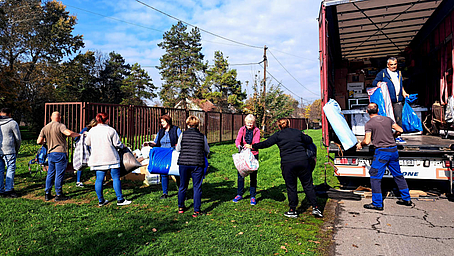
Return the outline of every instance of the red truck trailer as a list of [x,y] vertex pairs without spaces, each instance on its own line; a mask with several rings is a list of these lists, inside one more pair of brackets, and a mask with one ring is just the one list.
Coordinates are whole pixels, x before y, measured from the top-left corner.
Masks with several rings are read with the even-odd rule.
[[[371,85],[377,73],[386,66],[386,62],[389,57],[396,57],[398,61],[398,69],[402,71],[405,90],[411,94],[418,93],[418,103],[413,108],[427,128],[422,132],[402,135],[406,143],[398,145],[402,171],[406,179],[445,180],[452,190],[452,171],[451,167],[454,153],[454,139],[450,135],[453,124],[445,121],[444,112],[449,98],[454,95],[453,74],[453,66],[454,0],[326,0],[321,3],[319,18],[320,65],[322,107],[331,99],[335,99],[341,107],[344,116],[358,139],[362,140],[364,133],[364,124],[368,118],[365,108],[369,101],[366,91]],[[345,180],[361,177],[369,177],[369,170],[373,155],[372,148],[366,147],[359,151],[355,149],[345,150],[336,143],[338,139],[327,119],[322,112],[323,143],[328,147],[329,153],[334,153],[335,174]],[[391,177],[388,172],[384,177]]]

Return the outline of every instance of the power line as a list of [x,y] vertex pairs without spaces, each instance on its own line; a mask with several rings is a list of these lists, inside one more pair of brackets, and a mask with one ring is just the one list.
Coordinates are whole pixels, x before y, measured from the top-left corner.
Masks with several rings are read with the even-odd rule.
[[[278,80],[267,70],[266,72],[275,80],[279,83],[278,86],[280,85],[286,89],[288,91],[294,95],[298,98],[302,98],[302,97],[296,94],[292,91],[289,89]],[[263,68],[263,67],[260,63],[259,65]]]
[[163,33],[166,31],[164,31],[149,27],[134,23],[123,20],[109,16],[94,12],[77,7],[69,5],[65,5],[88,13],[89,13],[100,16],[117,21],[128,24],[140,27],[147,29],[153,30],[159,32]]
[[137,2],[143,5],[160,13],[171,18],[181,22],[192,27],[197,28],[201,31],[205,32],[206,33],[234,43],[249,47],[254,48],[262,49],[262,47],[251,45],[237,41],[221,36],[206,30],[198,27],[180,19],[173,16],[162,11],[143,2],[138,0],[134,0]]
[[276,50],[274,48],[274,51],[278,52],[291,56],[307,60],[312,61],[318,61],[318,57],[317,60],[311,59],[296,55],[282,51]]
[[269,51],[274,58],[281,66],[295,81],[308,91],[315,95],[319,96],[319,95],[313,92],[306,87],[301,83],[286,69],[279,61],[274,55],[271,51]]

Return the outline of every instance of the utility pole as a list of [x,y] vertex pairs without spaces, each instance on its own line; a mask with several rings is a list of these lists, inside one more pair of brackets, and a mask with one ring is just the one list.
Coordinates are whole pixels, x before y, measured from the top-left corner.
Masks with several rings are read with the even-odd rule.
[[264,66],[264,72],[263,87],[263,91],[262,95],[263,99],[263,115],[262,122],[261,127],[262,125],[262,131],[265,131],[265,127],[266,111],[266,75],[267,59],[266,52],[267,48],[265,44],[264,49],[264,54],[263,58]]

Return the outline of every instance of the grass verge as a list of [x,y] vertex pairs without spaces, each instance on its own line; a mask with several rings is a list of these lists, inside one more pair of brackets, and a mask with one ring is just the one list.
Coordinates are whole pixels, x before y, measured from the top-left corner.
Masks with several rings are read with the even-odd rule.
[[[83,173],[84,188],[75,188],[75,175],[66,175],[64,190],[72,199],[62,203],[44,202],[44,176],[32,178],[29,174],[27,164],[38,148],[34,139],[24,141],[18,158],[15,182],[16,190],[21,197],[16,199],[0,198],[0,254],[27,255],[203,255],[276,255],[284,254],[297,255],[324,255],[328,253],[330,230],[324,229],[324,220],[312,217],[301,186],[299,184],[300,218],[290,219],[282,215],[288,208],[285,185],[281,175],[279,152],[276,146],[260,151],[260,165],[258,177],[257,206],[249,205],[249,178],[246,178],[246,188],[245,199],[236,204],[231,201],[236,194],[237,173],[230,156],[237,151],[233,144],[212,145],[209,171],[202,185],[202,210],[208,214],[197,218],[192,217],[192,199],[187,200],[188,211],[183,214],[177,214],[177,189],[174,183],[170,184],[170,199],[160,200],[161,192],[160,185],[145,187],[139,182],[126,181],[122,183],[125,197],[134,201],[132,205],[119,207],[113,202],[102,208],[97,206],[97,199],[94,189],[94,173],[88,170]],[[319,148],[317,168],[314,172],[314,184],[324,183],[324,166],[326,150]],[[105,188],[104,195],[110,201],[115,201],[115,193],[110,182]],[[308,130],[308,134],[318,143],[321,139],[321,131]],[[337,184],[331,169],[328,169],[328,184],[333,185]],[[326,204],[326,199],[318,199],[323,208]],[[188,193],[192,197],[192,189]]]

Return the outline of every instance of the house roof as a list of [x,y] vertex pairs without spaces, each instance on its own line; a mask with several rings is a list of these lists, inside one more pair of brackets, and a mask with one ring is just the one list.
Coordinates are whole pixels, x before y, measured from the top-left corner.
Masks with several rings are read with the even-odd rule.
[[[208,100],[204,99],[186,99],[186,105],[187,103],[189,109],[194,110],[202,110],[206,112],[213,111],[217,111],[219,110],[218,107]],[[175,108],[183,108],[183,101],[182,99],[176,106],[175,104]]]

